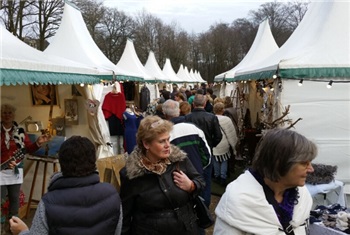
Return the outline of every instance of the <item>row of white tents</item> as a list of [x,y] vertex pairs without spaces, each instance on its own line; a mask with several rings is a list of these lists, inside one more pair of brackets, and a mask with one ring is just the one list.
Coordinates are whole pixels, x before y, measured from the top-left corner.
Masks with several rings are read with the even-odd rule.
[[[141,82],[150,88],[152,99],[159,98],[159,87],[163,84],[169,84],[188,85],[205,82],[199,72],[188,68],[181,65],[176,74],[168,58],[161,70],[152,51],[149,54],[149,58],[143,66],[137,55],[132,41],[128,39],[123,53],[117,64],[112,63],[101,51],[96,45],[88,31],[80,11],[67,1],[64,7],[64,11],[59,29],[48,47],[42,52],[31,47],[14,36],[0,25],[0,45],[1,49],[0,58],[0,85],[10,89],[2,89],[6,95],[8,90],[12,90],[11,86],[17,86],[33,84],[75,84],[85,100],[103,100],[105,87],[101,81],[128,81],[135,82],[139,86]],[[110,141],[109,131],[100,107],[96,116],[87,115],[87,120],[92,140],[98,145],[98,157],[104,157],[114,155],[113,151],[107,145]],[[82,87],[77,84],[94,84]]]
[[[295,121],[300,118],[303,119],[294,126],[296,130],[317,143],[319,152],[315,162],[338,166],[336,178],[346,183],[347,191],[350,192],[350,52],[350,1],[342,1],[330,0],[328,1],[312,1],[302,21],[287,41],[279,49],[272,35],[267,20],[261,24],[253,44],[245,58],[236,66],[230,70],[216,76],[214,80],[221,87],[220,95],[230,95],[230,92],[243,84],[254,83],[258,81],[273,81],[274,91],[270,90],[277,98],[279,104],[284,107],[291,105],[289,118]],[[333,85],[331,89],[327,89],[325,85]],[[278,112],[275,117],[282,113]]]
[[73,6],[66,2],[61,24],[51,43],[43,53],[30,47],[23,43],[1,26],[1,68],[2,77],[0,85],[31,84],[37,83],[54,84],[76,84],[80,83],[91,84],[98,83],[102,80],[133,81],[152,83],[170,83],[187,84],[205,82],[198,71],[189,70],[181,65],[176,74],[168,58],[161,71],[154,54],[151,50],[148,59],[144,67],[137,56],[132,40],[128,40],[121,58],[117,64],[113,64],[101,51],[95,43],[88,31],[80,11]]
[[[72,99],[69,84],[74,84],[81,94],[82,98],[72,97],[79,102],[79,125],[73,126],[66,126],[66,137],[73,135],[86,135],[97,145],[97,157],[102,158],[115,155],[114,149],[110,147],[112,139],[100,105],[96,114],[92,115],[83,109],[90,100],[102,102],[106,88],[101,81],[135,82],[137,87],[144,83],[150,88],[152,99],[159,97],[159,87],[166,84],[171,88],[170,84],[189,85],[204,82],[199,72],[188,68],[181,65],[176,74],[169,59],[166,60],[162,70],[158,64],[152,51],[149,54],[147,62],[143,66],[138,57],[132,41],[128,39],[123,53],[117,64],[112,63],[101,51],[94,42],[88,31],[80,11],[73,6],[67,1],[65,5],[61,24],[56,34],[45,51],[36,50],[20,40],[0,25],[0,85],[1,103],[8,102],[17,107],[16,118],[21,119],[33,118],[33,120],[43,122],[43,128],[48,120],[47,113],[61,117],[65,110],[63,99]],[[30,91],[28,87],[33,84],[55,84],[61,100],[57,106],[33,106],[28,98]],[[25,177],[24,190],[28,194],[32,177]],[[27,175],[33,175],[33,168]],[[39,170],[39,175],[44,175],[43,171]],[[36,197],[40,197],[39,192],[35,192]],[[89,84],[82,87],[78,84]]]

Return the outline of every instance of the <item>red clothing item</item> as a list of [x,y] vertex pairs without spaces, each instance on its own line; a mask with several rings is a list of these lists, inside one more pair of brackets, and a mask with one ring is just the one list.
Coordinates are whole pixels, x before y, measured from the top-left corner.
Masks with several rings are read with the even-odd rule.
[[104,101],[102,106],[102,110],[105,117],[105,119],[107,119],[113,115],[111,114],[113,114],[121,120],[123,120],[123,113],[126,109],[126,103],[124,94],[122,92],[116,93],[110,92],[105,96]]
[[[13,154],[18,148],[15,142],[15,141],[12,137],[14,127],[9,131],[9,135],[11,136],[9,144],[9,149],[7,149],[5,142],[5,131],[1,125],[1,163],[5,162],[7,160],[13,156]],[[27,134],[25,132],[25,137],[24,142],[25,148],[27,153],[32,153],[39,149],[39,148],[35,142],[33,144],[30,140]]]

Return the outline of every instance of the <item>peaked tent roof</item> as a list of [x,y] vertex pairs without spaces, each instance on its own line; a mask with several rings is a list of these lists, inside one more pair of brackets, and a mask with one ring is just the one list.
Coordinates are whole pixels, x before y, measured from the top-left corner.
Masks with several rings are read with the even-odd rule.
[[4,85],[29,84],[62,84],[96,83],[100,83],[99,74],[97,70],[73,61],[58,57],[45,55],[43,52],[31,47],[16,37],[0,25],[0,46],[1,50],[0,57],[0,86]]
[[246,55],[240,63],[230,70],[216,76],[215,75],[214,81],[217,82],[223,81],[224,79],[227,81],[233,81],[235,76],[236,71],[245,67],[249,67],[249,66],[258,62],[266,58],[278,50],[278,46],[273,36],[270,28],[268,18],[260,24],[255,38],[253,43]]
[[113,75],[116,71],[115,65],[105,56],[95,43],[90,34],[83,19],[81,12],[66,2],[64,6],[64,10],[60,26],[50,44],[43,53],[50,55],[54,55],[69,59],[98,69],[102,74],[106,75],[106,79],[112,79]]
[[237,71],[236,75],[240,80],[252,79],[269,78],[278,73],[283,78],[293,78],[297,79],[304,78],[349,78],[350,70],[350,50],[349,52],[350,22],[349,18],[350,10],[350,3],[346,1],[342,1],[330,0],[332,1],[312,2],[309,8],[301,22],[290,37],[280,49],[263,61],[241,70]]
[[201,76],[199,70],[198,72],[197,70],[196,75],[198,78],[200,82],[206,82]]
[[169,82],[179,83],[184,82],[181,78],[178,77],[173,68],[171,64],[171,62],[169,58],[166,58],[166,60],[162,70],[165,75],[167,76],[167,79],[169,79]]
[[189,78],[188,83],[195,83],[199,81],[195,80],[197,79],[191,75],[187,66],[184,66],[184,70],[186,74],[187,77]]
[[[150,75],[155,78],[153,81],[154,82],[163,82],[167,80],[166,76],[163,72],[159,66],[157,62],[153,51],[150,51],[149,54],[148,58],[144,66]],[[150,82],[149,80],[148,82]]]
[[129,39],[128,39],[122,55],[116,66],[117,71],[122,74],[126,80],[141,81],[147,80],[152,81],[152,78],[154,81],[154,76],[149,75],[147,71],[140,61],[135,50],[133,42]]
[[283,60],[279,64],[279,72],[282,78],[294,78],[298,79],[303,78],[330,78],[334,79],[339,78],[350,78],[350,1],[333,1],[327,2],[317,3],[319,12],[318,17],[322,16],[325,18],[323,22],[317,22],[322,26],[322,30],[318,32],[317,38],[312,45],[299,56],[291,59]]
[[190,76],[188,72],[187,67],[185,67],[181,64],[177,73],[177,76],[181,78],[183,82],[189,83],[193,82],[193,81]]
[[196,82],[200,82],[199,81],[195,75],[194,76],[194,72],[192,68],[191,67],[189,74],[192,80]]

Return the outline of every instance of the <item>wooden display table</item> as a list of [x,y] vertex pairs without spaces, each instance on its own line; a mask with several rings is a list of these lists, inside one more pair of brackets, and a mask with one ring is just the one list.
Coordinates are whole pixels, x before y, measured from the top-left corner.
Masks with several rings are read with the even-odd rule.
[[[53,172],[57,172],[58,170],[58,165],[57,165],[59,162],[57,158],[53,158],[47,157],[28,155],[27,160],[33,161],[31,162],[30,169],[34,162],[35,164],[35,170],[33,176],[32,184],[31,187],[28,201],[26,207],[26,212],[24,217],[27,218],[31,208],[36,208],[39,201],[40,200],[35,200],[33,199],[33,195],[37,179],[37,176],[40,163],[43,163],[44,168],[43,171],[43,176],[42,185],[41,196],[43,196],[45,192],[46,188],[47,170],[47,168],[48,164],[52,164],[53,168]],[[33,202],[37,203],[33,206],[32,204]]]
[[115,186],[118,192],[120,191],[120,177],[119,172],[125,165],[125,156],[123,155],[118,155],[116,156],[115,156],[103,158],[98,159],[96,163],[97,167],[98,172],[99,170],[100,181],[110,183],[114,186]]

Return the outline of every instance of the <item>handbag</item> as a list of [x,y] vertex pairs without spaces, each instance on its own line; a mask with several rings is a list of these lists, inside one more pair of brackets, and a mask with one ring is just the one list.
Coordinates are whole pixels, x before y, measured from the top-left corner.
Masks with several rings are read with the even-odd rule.
[[214,223],[214,219],[211,214],[207,206],[205,205],[204,200],[201,196],[200,197],[199,195],[194,198],[194,207],[198,220],[198,225],[199,227],[204,229],[209,227],[213,225]]

